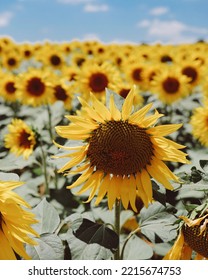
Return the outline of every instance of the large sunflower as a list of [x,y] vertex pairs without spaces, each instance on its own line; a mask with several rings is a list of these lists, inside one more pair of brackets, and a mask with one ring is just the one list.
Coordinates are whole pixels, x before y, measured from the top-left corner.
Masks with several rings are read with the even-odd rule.
[[[168,189],[172,190],[173,188],[169,180],[174,180],[178,181],[178,177],[172,173],[162,160],[186,163],[186,155],[178,149],[185,147],[163,137],[164,136],[171,133],[181,127],[181,124],[175,124],[152,127],[155,123],[162,115],[156,111],[154,115],[146,116],[152,105],[150,103],[138,111],[132,113],[133,101],[135,97],[133,88],[125,100],[123,104],[121,112],[117,108],[114,101],[113,95],[111,95],[108,109],[92,94],[92,104],[90,105],[81,98],[80,101],[82,105],[83,115],[77,116],[66,116],[72,122],[67,126],[60,126],[56,127],[57,133],[62,137],[74,140],[83,140],[83,145],[75,147],[65,147],[58,145],[60,147],[74,152],[63,156],[71,159],[58,172],[76,173],[83,171],[82,175],[68,188],[71,189],[83,184],[82,188],[77,193],[82,194],[87,190],[91,189],[88,202],[97,194],[96,205],[107,195],[109,208],[112,209],[116,199],[120,199],[125,209],[130,205],[136,212],[135,200],[138,192],[146,207],[152,200],[152,184],[150,178],[154,178]],[[78,167],[76,171],[69,170],[78,164]],[[62,156],[56,156],[57,159]]]
[[36,141],[35,134],[32,130],[25,122],[20,119],[13,119],[11,123],[8,125],[8,129],[9,133],[4,136],[5,146],[6,148],[10,149],[10,151],[18,156],[22,155],[25,159],[29,159],[28,158],[32,153],[36,144]]
[[[32,224],[37,223],[37,221],[32,213],[26,210],[25,207],[30,209],[30,206],[18,195],[11,190],[22,185],[22,182],[8,181],[0,181],[0,249],[0,260],[16,260],[16,254],[25,259],[30,259],[30,256],[25,252],[24,244],[37,245],[37,243],[30,236],[34,236],[38,237],[38,235],[31,227]],[[24,208],[23,210],[22,205]]]
[[191,118],[190,123],[192,127],[192,133],[195,138],[203,145],[207,147],[208,147],[208,100],[203,107],[199,107],[194,110]]
[[193,256],[193,252],[197,253],[196,254],[195,259],[198,260],[204,259],[208,259],[208,217],[207,219],[208,214],[201,217],[193,219],[183,216],[179,217],[183,220],[183,224],[180,230],[178,237],[175,242],[173,246],[169,251],[164,258],[166,260],[190,260]]

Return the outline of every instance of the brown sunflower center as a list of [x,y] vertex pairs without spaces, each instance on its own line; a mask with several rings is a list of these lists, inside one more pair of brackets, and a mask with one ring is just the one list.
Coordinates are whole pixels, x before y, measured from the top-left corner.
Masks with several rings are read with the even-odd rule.
[[183,74],[190,78],[189,84],[190,83],[192,83],[196,81],[198,74],[196,70],[195,71],[194,67],[188,66],[186,67],[182,70],[182,74]]
[[139,126],[131,124],[126,121],[109,121],[101,125],[97,129],[93,131],[92,135],[89,140],[89,146],[87,154],[90,160],[92,166],[95,166],[97,170],[100,170],[106,173],[117,175],[125,175],[134,174],[146,167],[146,165],[150,163],[151,158],[153,155],[153,146],[150,137],[146,132],[145,129],[139,127]]
[[57,85],[56,87],[55,85],[54,91],[55,89],[55,94],[54,92],[56,99],[57,97],[57,100],[65,101],[67,99],[67,95],[65,89],[59,85]]
[[42,81],[41,78],[37,77],[34,77],[30,79],[27,84],[27,92],[32,95],[36,96],[40,96],[44,93],[45,89],[45,85]]
[[137,68],[133,70],[132,74],[132,78],[136,81],[142,81],[143,80],[142,75],[143,69],[141,68]]
[[57,66],[61,64],[61,58],[57,55],[53,55],[50,57],[50,61],[53,66]]
[[5,85],[5,89],[8,94],[14,94],[16,90],[15,85],[15,83],[10,81],[11,82],[7,82]]
[[22,130],[19,136],[19,146],[25,148],[25,149],[29,149],[30,148],[32,143],[31,142],[31,138],[30,140],[31,135],[24,130]]
[[187,244],[196,252],[205,257],[208,258],[208,226],[206,226],[206,228],[200,235],[200,225],[197,225],[190,227],[186,225],[182,227],[184,228],[183,229],[184,239]]
[[163,55],[160,60],[161,60],[162,63],[172,62],[172,58],[168,55]]
[[180,85],[179,81],[175,78],[173,77],[169,77],[165,79],[162,84],[163,88],[168,94],[172,94],[176,93],[179,89]]
[[128,89],[124,88],[120,90],[119,94],[124,98],[126,98],[128,94],[130,91],[130,89]]
[[108,80],[107,76],[103,73],[98,73],[100,72],[96,73],[95,73],[90,76],[89,85],[93,92],[101,92],[105,90],[105,89],[108,85]]
[[9,58],[7,62],[9,66],[15,66],[16,64],[17,63],[15,58]]

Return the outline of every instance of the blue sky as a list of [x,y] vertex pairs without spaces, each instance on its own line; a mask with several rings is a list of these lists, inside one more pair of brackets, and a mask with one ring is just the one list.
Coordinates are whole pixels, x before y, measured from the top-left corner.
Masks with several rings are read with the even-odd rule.
[[154,43],[156,42],[178,44],[179,43],[191,43],[201,39],[208,40],[208,0],[105,0],[0,0],[0,36],[10,36],[17,42],[34,42],[48,40],[61,42],[75,39],[84,40],[96,39],[106,43],[115,42],[124,43],[128,42],[139,43]]

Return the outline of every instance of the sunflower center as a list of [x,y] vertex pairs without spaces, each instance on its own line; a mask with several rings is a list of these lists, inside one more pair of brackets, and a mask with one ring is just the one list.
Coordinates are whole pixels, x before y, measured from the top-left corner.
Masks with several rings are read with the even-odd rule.
[[56,66],[60,65],[61,61],[60,57],[57,55],[53,55],[50,57],[50,61],[52,65]]
[[95,166],[97,170],[100,170],[106,173],[117,175],[127,175],[134,174],[142,170],[146,165],[150,163],[151,158],[153,155],[153,146],[149,136],[144,129],[136,125],[130,124],[126,121],[109,121],[101,125],[97,129],[92,132],[92,135],[89,140],[89,146],[88,150],[87,155],[90,160],[92,166]]
[[92,91],[97,92],[101,92],[105,90],[105,89],[108,85],[108,79],[105,74],[101,73],[95,73],[90,76],[89,85],[92,90]]
[[31,142],[30,137],[31,135],[24,130],[22,130],[19,136],[19,146],[25,148],[25,149],[29,149],[31,146]]
[[41,79],[37,77],[35,77],[31,78],[28,82],[27,87],[27,91],[32,95],[36,96],[40,96],[44,93],[45,89],[45,85],[41,80]]
[[54,93],[56,98],[58,99],[56,100],[60,100],[65,101],[67,99],[67,95],[65,89],[59,85],[58,85],[54,87],[55,91],[55,93]]
[[119,94],[124,98],[126,98],[128,94],[130,91],[130,89],[126,89],[124,88],[120,90]]
[[189,84],[190,83],[194,83],[192,82],[196,81],[198,75],[196,70],[192,67],[190,66],[185,67],[182,71],[182,75],[183,74],[190,78]]
[[14,82],[7,82],[5,86],[5,90],[6,90],[8,94],[14,94],[14,93],[16,90]]
[[175,78],[173,77],[169,77],[163,81],[162,85],[164,89],[167,93],[172,94],[176,93],[179,89],[180,85],[179,81]]
[[208,225],[207,225],[205,230],[200,235],[200,225],[197,225],[190,227],[186,225],[183,228],[184,239],[187,244],[196,252],[205,257],[208,258]]
[[9,58],[7,62],[9,66],[13,66],[16,65],[16,61],[15,58]]
[[168,55],[163,55],[161,58],[161,62],[163,63],[172,62],[172,58]]
[[132,78],[136,81],[142,81],[142,70],[143,72],[142,68],[136,68],[138,69],[134,69],[132,73]]

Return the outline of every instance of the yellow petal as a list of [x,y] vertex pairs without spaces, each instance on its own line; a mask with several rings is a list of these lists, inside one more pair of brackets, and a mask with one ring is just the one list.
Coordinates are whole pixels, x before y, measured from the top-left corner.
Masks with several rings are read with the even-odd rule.
[[109,120],[107,121],[111,120],[111,114],[107,108],[102,102],[98,101],[98,100],[95,96],[95,95],[91,93],[91,95],[90,95],[93,102],[93,106],[95,110],[104,120]]
[[112,95],[110,95],[110,104],[109,104],[111,116],[112,116],[113,120],[117,120],[115,121],[121,120],[121,114],[117,107],[116,106],[114,100],[114,96]]
[[110,182],[110,175],[108,175],[110,174],[106,175],[100,185],[99,190],[97,196],[97,198],[95,202],[95,205],[98,205],[104,197],[108,190]]
[[129,117],[132,111],[133,101],[134,100],[136,87],[134,85],[133,87],[128,94],[123,104],[122,109],[122,114],[121,112],[122,118],[123,120],[127,120]]
[[141,175],[142,174],[138,173],[136,175],[136,183],[139,197],[141,198],[146,208],[148,207],[149,201],[145,191],[144,190],[141,180]]
[[150,201],[151,203],[152,199],[152,195],[153,197],[152,190],[152,183],[150,179],[150,177],[148,173],[144,168],[141,173],[141,182],[144,190],[147,196],[149,202]]
[[179,233],[178,237],[173,246],[170,250],[165,256],[163,259],[164,260],[180,260],[181,258],[181,254],[183,249],[184,243],[184,237],[182,232],[180,232],[180,235]]
[[150,109],[152,107],[152,103],[148,104],[139,110],[134,113],[129,117],[129,121],[131,122],[135,122],[138,123],[142,121],[147,113]]
[[85,180],[86,182],[92,174],[93,172],[93,168],[90,168],[82,174],[74,183],[69,186],[66,187],[69,189],[71,189],[82,184]]
[[155,135],[161,136],[165,136],[170,134],[174,132],[179,129],[182,125],[183,124],[168,124],[166,125],[159,125],[152,128],[148,129],[148,133]]

